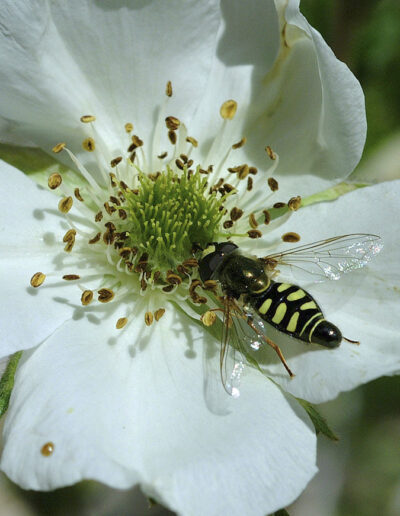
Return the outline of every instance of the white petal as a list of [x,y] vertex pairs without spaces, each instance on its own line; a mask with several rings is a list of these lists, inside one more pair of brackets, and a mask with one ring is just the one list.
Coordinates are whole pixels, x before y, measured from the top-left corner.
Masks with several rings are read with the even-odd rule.
[[[4,356],[36,345],[46,338],[68,318],[72,315],[72,308],[58,297],[55,288],[47,288],[46,284],[36,289],[30,286],[30,280],[34,273],[41,272],[46,273],[55,269],[55,258],[62,248],[62,236],[68,228],[64,227],[65,223],[56,209],[57,198],[34,183],[18,170],[3,162],[0,162],[4,205],[1,216],[0,264],[3,300],[0,318],[0,356]],[[65,282],[64,288],[58,291],[63,295],[72,287]]]
[[400,277],[399,263],[400,247],[395,224],[400,216],[398,199],[400,195],[400,181],[393,181],[366,188],[359,189],[332,202],[313,205],[297,212],[279,232],[294,231],[300,234],[304,244],[340,234],[359,233],[370,233],[380,235],[384,243],[383,251],[363,269],[344,275],[340,280],[307,286],[307,290],[314,296],[324,311],[325,317],[337,325],[346,337],[361,342],[360,346],[344,342],[336,350],[328,350],[315,345],[307,345],[270,329],[269,335],[279,341],[291,367],[296,375],[293,380],[287,379],[281,365],[267,366],[267,371],[273,371],[275,379],[289,392],[314,402],[322,402],[335,397],[339,392],[348,390],[382,375],[398,373],[400,369],[400,348],[398,344],[400,329],[399,309],[400,305],[399,289]]
[[[182,515],[262,515],[275,511],[297,497],[315,472],[315,436],[306,415],[272,383],[253,370],[248,369],[241,398],[233,400],[220,388],[226,401],[225,412],[213,413],[205,398],[205,361],[211,369],[218,367],[218,355],[208,342],[203,329],[191,326],[169,306],[163,318],[150,328],[144,327],[142,312],[127,330],[117,333],[110,318],[94,324],[85,319],[68,323],[28,356],[18,372],[5,427],[5,444],[1,466],[10,478],[26,488],[51,489],[87,478],[96,479],[115,487],[126,488],[139,481],[146,493]],[[54,442],[54,453],[49,457],[41,456],[40,449],[47,442]]]

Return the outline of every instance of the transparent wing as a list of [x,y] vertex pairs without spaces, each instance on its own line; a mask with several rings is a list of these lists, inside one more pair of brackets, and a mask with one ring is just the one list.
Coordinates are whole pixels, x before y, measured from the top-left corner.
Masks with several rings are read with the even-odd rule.
[[268,272],[280,271],[283,275],[287,274],[287,270],[281,269],[289,267],[292,277],[298,279],[305,279],[317,282],[327,280],[337,280],[344,274],[363,267],[369,263],[371,259],[381,251],[383,247],[382,239],[378,235],[368,234],[350,234],[330,238],[308,244],[295,247],[287,251],[269,255],[259,259],[264,263]]

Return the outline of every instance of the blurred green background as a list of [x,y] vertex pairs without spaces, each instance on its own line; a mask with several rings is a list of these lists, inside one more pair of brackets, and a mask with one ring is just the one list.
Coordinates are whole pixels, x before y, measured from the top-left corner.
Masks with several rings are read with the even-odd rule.
[[[337,444],[319,437],[319,473],[296,503],[288,509],[291,516],[398,516],[400,512],[400,376],[377,380],[352,392],[343,394],[336,400],[319,407],[341,439]],[[347,64],[360,81],[365,92],[368,122],[368,134],[364,157],[352,178],[370,180],[400,178],[400,0],[304,0],[301,5],[303,12],[311,24],[320,31],[337,56]],[[108,516],[121,515],[132,516],[173,514],[157,506],[150,507],[138,489],[126,492],[117,491],[89,482],[50,493],[26,492],[9,483],[3,474],[0,478],[0,515],[11,516],[57,515]]]

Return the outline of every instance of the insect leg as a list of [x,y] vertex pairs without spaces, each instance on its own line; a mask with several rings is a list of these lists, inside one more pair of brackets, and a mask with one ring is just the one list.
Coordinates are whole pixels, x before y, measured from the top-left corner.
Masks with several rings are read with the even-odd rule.
[[289,367],[278,345],[275,343],[270,339],[264,335],[260,335],[260,333],[250,318],[247,318],[247,323],[268,345],[274,349],[278,356],[288,373],[291,378],[295,376],[294,374]]
[[358,341],[352,340],[347,338],[343,336],[342,337],[343,339],[348,342],[356,345],[360,345],[360,342]]

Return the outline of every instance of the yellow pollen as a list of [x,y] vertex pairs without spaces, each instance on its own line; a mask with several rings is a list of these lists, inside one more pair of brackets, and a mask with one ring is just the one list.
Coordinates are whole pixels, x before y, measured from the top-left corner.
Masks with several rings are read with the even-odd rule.
[[163,308],[159,308],[161,309],[156,310],[154,314],[154,317],[156,321],[159,321],[164,314],[165,313],[165,309]]
[[134,127],[132,123],[126,123],[124,127],[125,127],[125,131],[128,133],[132,132]]
[[232,145],[232,149],[237,149],[242,147],[246,144],[247,140],[246,136],[245,138],[244,136],[240,141]]
[[295,196],[297,197],[292,197],[288,202],[288,206],[291,211],[296,211],[300,208],[301,204],[301,196]]
[[104,288],[99,290],[98,291],[98,301],[102,302],[100,303],[105,303],[109,302],[113,299],[115,295],[113,291],[110,289]]
[[276,160],[277,156],[275,152],[274,152],[270,146],[266,146],[268,147],[265,147],[265,151],[266,151],[268,155],[271,160]]
[[52,152],[57,153],[59,153],[65,148],[66,144],[65,142],[61,142],[63,143],[59,143],[52,148]]
[[216,316],[215,312],[211,311],[207,311],[201,316],[201,320],[203,324],[207,327],[212,326],[215,322],[217,317]]
[[221,105],[220,112],[221,117],[225,120],[229,119],[229,121],[233,119],[236,113],[237,109],[237,102],[231,99],[226,101]]
[[194,148],[198,147],[198,141],[194,138],[190,136],[189,135],[186,139],[187,142],[192,144]]
[[284,234],[281,237],[284,242],[295,243],[299,241],[300,241],[301,238],[300,235],[294,232],[288,232]]
[[126,317],[121,317],[123,318],[119,318],[116,323],[116,329],[122,329],[127,324],[128,320]]
[[45,280],[46,276],[45,274],[41,272],[36,272],[32,277],[30,281],[31,286],[35,288],[36,288],[42,285]]
[[178,129],[180,125],[180,120],[177,118],[173,116],[168,116],[165,120],[166,126],[169,130],[174,131]]
[[153,316],[152,312],[146,312],[145,315],[144,320],[145,318],[145,323],[148,327],[149,326],[153,323]]
[[93,138],[89,137],[82,142],[82,145],[83,149],[89,152],[93,152],[95,149],[95,142]]
[[87,123],[94,122],[96,119],[96,117],[92,115],[85,115],[81,117],[80,120],[83,123]]
[[69,196],[61,199],[58,204],[58,208],[60,212],[64,213],[68,213],[72,207],[73,203],[73,200],[71,196]]
[[166,85],[166,90],[165,92],[168,97],[172,97],[173,93],[172,85],[171,81],[168,81]]
[[53,190],[57,188],[61,185],[62,181],[62,176],[58,173],[54,173],[50,175],[48,179],[48,184],[49,188]]
[[82,293],[81,298],[81,302],[83,306],[85,306],[89,305],[92,301],[94,296],[93,291],[89,290],[86,290]]

